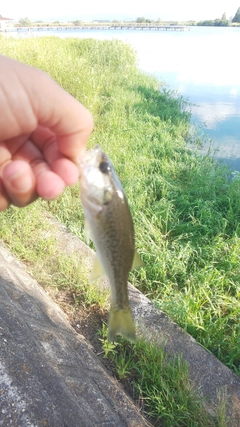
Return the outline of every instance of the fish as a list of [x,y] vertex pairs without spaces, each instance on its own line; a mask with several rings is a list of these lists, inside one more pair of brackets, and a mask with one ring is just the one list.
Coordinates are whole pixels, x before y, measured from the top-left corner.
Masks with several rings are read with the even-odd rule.
[[96,256],[90,280],[92,282],[98,279],[101,275],[105,274],[108,278],[110,286],[110,309],[108,327],[108,341],[112,343],[117,335],[121,335],[131,342],[136,342],[136,332],[129,301],[128,288],[128,275],[131,269],[143,265],[140,257],[135,250],[134,227],[130,209],[121,183],[107,154],[103,151],[99,145],[97,145],[85,153],[80,163],[80,195],[86,222],[86,233],[89,237],[89,231],[96,249]]

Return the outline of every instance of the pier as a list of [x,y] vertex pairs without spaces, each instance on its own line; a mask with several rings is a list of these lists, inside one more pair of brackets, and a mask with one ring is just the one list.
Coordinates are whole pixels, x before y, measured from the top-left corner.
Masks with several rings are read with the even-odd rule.
[[22,27],[15,27],[14,30],[19,31],[50,31],[73,30],[71,31],[80,30],[138,30],[173,31],[188,31],[192,28],[190,26],[178,25],[170,25],[148,24],[143,24],[131,23],[125,24],[121,23],[119,24],[106,23],[102,24],[83,24],[78,26],[58,25],[55,26],[51,25],[40,26]]

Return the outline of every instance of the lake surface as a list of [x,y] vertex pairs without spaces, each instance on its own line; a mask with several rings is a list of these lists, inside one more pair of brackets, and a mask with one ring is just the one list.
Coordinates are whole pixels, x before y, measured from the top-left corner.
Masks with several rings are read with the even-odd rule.
[[[50,35],[56,35],[63,38],[67,37],[109,39],[117,38],[131,44],[137,52],[139,67],[146,72],[152,74],[165,83],[172,89],[177,91],[194,104],[191,108],[192,112],[192,120],[195,125],[200,127],[205,135],[213,140],[214,147],[219,147],[215,157],[223,159],[236,170],[240,171],[240,58],[239,54],[240,38],[240,28],[192,27],[190,31],[123,30],[76,30],[32,31],[31,35],[37,36]],[[29,32],[23,31],[17,37],[23,37],[30,36]]]

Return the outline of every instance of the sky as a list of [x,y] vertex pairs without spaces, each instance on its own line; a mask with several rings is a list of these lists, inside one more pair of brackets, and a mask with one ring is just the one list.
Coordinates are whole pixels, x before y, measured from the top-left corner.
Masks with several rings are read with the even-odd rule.
[[201,0],[197,2],[192,0],[168,0],[164,3],[157,0],[91,0],[83,1],[69,0],[62,2],[58,0],[42,0],[38,2],[31,0],[6,0],[5,2],[1,2],[0,15],[17,20],[23,17],[28,17],[31,21],[42,20],[56,20],[69,21],[79,19],[83,21],[90,21],[99,19],[118,20],[134,20],[138,17],[143,17],[156,20],[159,18],[164,21],[173,20],[178,21],[214,19],[220,18],[225,11],[228,18],[234,16],[240,4],[240,0],[220,0],[216,1],[206,0]]

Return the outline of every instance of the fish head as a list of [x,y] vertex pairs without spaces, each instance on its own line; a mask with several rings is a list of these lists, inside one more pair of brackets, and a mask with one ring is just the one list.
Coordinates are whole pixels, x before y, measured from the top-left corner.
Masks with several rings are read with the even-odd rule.
[[80,166],[80,173],[81,195],[82,199],[87,200],[93,205],[101,207],[101,206],[108,205],[117,192],[118,197],[123,199],[124,195],[120,181],[118,179],[111,161],[105,152],[104,153],[99,145],[97,145],[92,149],[87,151],[83,157]]

